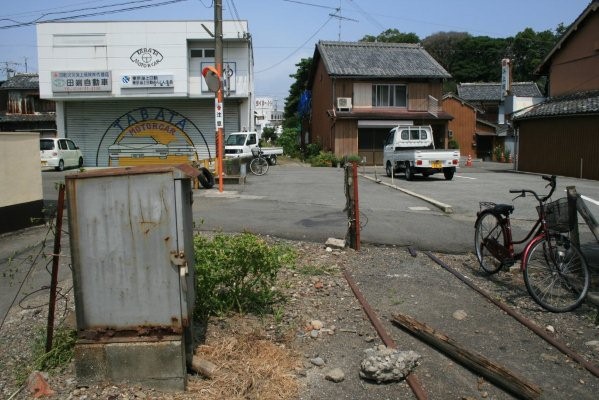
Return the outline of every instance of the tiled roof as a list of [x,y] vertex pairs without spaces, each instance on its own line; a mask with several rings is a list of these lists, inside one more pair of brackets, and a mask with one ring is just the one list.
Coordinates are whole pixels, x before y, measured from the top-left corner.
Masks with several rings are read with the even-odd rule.
[[[457,88],[459,97],[467,101],[501,101],[501,83],[491,83],[465,83],[459,84]],[[511,88],[513,95],[519,97],[543,97],[537,85],[533,82],[513,82]]]
[[39,89],[39,78],[38,74],[20,74],[14,76],[10,78],[1,85],[0,89]]
[[54,112],[49,113],[24,114],[12,114],[0,113],[0,122],[25,122],[23,121],[32,122],[55,121],[56,117]]
[[593,114],[599,114],[599,90],[593,91],[581,92],[562,96],[558,96],[549,98],[545,101],[531,108],[525,113],[513,118],[519,120],[536,118]]
[[321,56],[329,75],[336,76],[367,78],[451,78],[450,74],[423,48],[417,44],[393,43],[351,42],[340,42],[320,41],[317,45],[317,50]]

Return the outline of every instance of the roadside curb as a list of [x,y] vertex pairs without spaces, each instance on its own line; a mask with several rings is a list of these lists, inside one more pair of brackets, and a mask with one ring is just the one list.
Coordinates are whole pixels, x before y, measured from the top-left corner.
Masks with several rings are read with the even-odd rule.
[[443,211],[444,213],[451,214],[454,212],[452,206],[438,201],[411,191],[399,187],[395,185],[392,185],[363,174],[358,174],[361,176],[376,183],[395,189],[407,194],[421,199],[433,205]]

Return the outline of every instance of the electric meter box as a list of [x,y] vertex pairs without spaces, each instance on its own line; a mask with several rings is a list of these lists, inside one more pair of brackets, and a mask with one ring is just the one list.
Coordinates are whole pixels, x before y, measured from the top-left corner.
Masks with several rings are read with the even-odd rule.
[[184,390],[186,386],[186,366],[192,363],[192,318],[195,299],[191,178],[179,168],[161,166],[135,167],[95,170],[66,176],[68,212],[78,339],[75,349],[75,363],[78,379],[83,382],[130,382],[160,389]]

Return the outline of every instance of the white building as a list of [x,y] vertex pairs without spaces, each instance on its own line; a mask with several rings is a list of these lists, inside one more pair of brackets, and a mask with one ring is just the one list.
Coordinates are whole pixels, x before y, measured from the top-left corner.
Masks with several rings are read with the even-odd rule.
[[279,111],[277,100],[270,97],[256,97],[254,106],[255,110],[255,123],[257,132],[262,132],[264,127],[274,128],[278,131],[283,121],[283,111]]
[[[40,23],[37,28],[40,98],[55,100],[58,137],[70,137],[82,148],[85,166],[115,166],[163,163],[173,164],[215,158],[215,94],[209,91],[202,76],[202,70],[207,66],[215,66],[215,39],[209,34],[215,32],[214,21],[120,21],[116,22],[84,22]],[[224,132],[240,131],[242,127],[254,128],[253,73],[253,53],[247,21],[223,21]]]

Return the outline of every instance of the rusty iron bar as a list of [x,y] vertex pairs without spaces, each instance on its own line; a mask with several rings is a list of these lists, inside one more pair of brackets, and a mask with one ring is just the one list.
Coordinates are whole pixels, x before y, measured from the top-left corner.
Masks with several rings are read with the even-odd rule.
[[[397,349],[397,345],[385,329],[375,312],[369,304],[359,289],[356,282],[348,271],[344,267],[343,272],[344,276],[355,296],[360,303],[364,311],[368,317],[380,338],[386,346],[393,349]],[[412,391],[418,400],[428,400],[428,395],[422,385],[414,373],[411,373],[405,378]]]
[[541,328],[526,318],[509,307],[503,302],[493,299],[490,294],[468,281],[466,277],[448,265],[428,251],[424,252],[434,261],[484,297],[507,313],[519,322],[557,349],[577,362],[595,376],[599,378],[599,367],[589,362],[577,353],[572,350],[562,342],[550,336]]
[[354,225],[355,229],[354,231],[355,235],[354,250],[359,251],[360,249],[360,241],[361,243],[360,232],[361,228],[360,223],[359,213],[358,176],[358,166],[356,162],[353,162],[352,165],[353,181],[354,203]]
[[48,314],[45,351],[48,352],[52,349],[54,328],[54,323],[56,303],[56,296],[61,246],[62,226],[63,215],[65,196],[65,185],[60,183],[59,188],[55,233],[52,269],[50,291],[49,307]]

